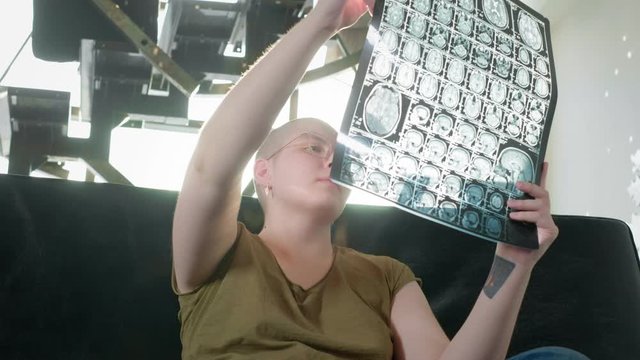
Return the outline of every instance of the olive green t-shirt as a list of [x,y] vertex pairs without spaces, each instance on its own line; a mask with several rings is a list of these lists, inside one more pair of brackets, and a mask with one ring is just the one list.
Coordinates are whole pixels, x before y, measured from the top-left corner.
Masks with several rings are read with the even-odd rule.
[[[417,278],[407,266],[389,257],[368,255],[345,247],[334,246],[334,263],[325,277],[317,284],[306,290],[288,281],[271,251],[258,236],[250,232],[239,222],[237,239],[209,281],[191,293],[179,295],[182,350],[182,359],[297,359],[391,359],[393,351],[390,314],[393,297],[402,287]],[[175,277],[172,286],[176,292]]]

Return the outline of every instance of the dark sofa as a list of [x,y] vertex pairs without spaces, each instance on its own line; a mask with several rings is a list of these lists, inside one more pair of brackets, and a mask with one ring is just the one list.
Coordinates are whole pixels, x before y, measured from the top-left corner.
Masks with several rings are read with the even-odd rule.
[[[107,184],[96,184],[0,175],[0,359],[179,359],[180,349],[177,300],[170,288],[171,253],[170,247],[171,221],[177,193]],[[536,346],[557,345],[575,348],[594,359],[640,359],[640,267],[629,228],[621,221],[603,218],[554,215],[560,230],[560,237],[536,268],[523,304],[509,352],[513,354]],[[452,336],[462,324],[480,291],[491,264],[494,245],[392,208],[348,206],[334,228],[335,241],[365,252],[393,256],[407,263],[423,281],[423,289],[445,331]],[[255,199],[244,198],[240,218],[252,229],[259,230],[262,214]]]

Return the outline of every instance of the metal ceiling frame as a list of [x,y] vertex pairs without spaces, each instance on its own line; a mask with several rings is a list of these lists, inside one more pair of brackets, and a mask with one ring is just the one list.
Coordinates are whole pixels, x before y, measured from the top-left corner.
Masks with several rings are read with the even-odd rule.
[[[97,68],[96,53],[106,51],[111,54],[126,53],[137,49],[150,65],[151,73],[148,83],[138,95],[156,95],[172,97],[182,94],[187,98],[199,90],[200,84],[168,55],[173,47],[185,0],[169,0],[163,27],[156,45],[112,0],[90,0],[129,41],[133,47],[90,40],[83,40],[80,47],[81,87],[81,121],[92,121],[90,139],[80,139],[58,136],[45,146],[38,146],[39,130],[14,132],[11,148],[10,172],[28,174],[37,168],[57,176],[69,175],[55,162],[72,160],[84,162],[87,166],[87,177],[90,181],[98,174],[110,183],[131,184],[120,172],[108,163],[110,133],[114,126],[122,125],[122,117],[134,121],[142,122],[145,127],[172,130],[183,127],[188,128],[189,132],[197,131],[203,122],[193,121],[170,115],[152,115],[139,113],[143,109],[154,106],[156,100],[143,101],[142,105],[132,106],[122,102],[128,95],[118,94],[123,78],[112,78]],[[349,53],[339,33],[335,39],[343,56],[305,74],[300,83],[312,82],[356,66],[362,49]],[[240,0],[243,4],[240,9],[244,9],[244,18],[240,10],[232,32],[231,40],[246,41],[246,27],[248,0]],[[233,86],[216,84],[199,91],[211,94],[224,94]],[[297,89],[290,97],[290,117],[297,117]],[[141,62],[135,59],[136,82],[140,82],[139,75]],[[169,83],[173,84],[181,92],[169,95]],[[236,81],[241,77],[221,74],[220,78]],[[310,4],[308,0],[297,15],[302,17]],[[116,113],[118,105],[127,109],[124,114]],[[251,193],[255,191],[251,183],[244,192]],[[205,79],[211,80],[212,74],[208,73]]]
[[[98,8],[127,38],[147,59],[152,64],[154,69],[158,71],[187,97],[194,93],[198,88],[198,82],[181,67],[159,46],[145,33],[120,9],[118,5],[109,0],[91,0]],[[170,34],[162,38],[164,46],[169,47],[172,41],[168,37]],[[175,36],[175,29],[169,29],[169,31],[174,31]],[[161,83],[158,88],[163,88]],[[152,80],[155,79],[152,72]]]

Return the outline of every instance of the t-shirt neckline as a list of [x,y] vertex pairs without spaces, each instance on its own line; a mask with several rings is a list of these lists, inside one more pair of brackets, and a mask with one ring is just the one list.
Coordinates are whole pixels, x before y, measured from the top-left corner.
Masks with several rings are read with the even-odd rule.
[[282,277],[286,282],[294,294],[302,295],[307,296],[320,290],[326,282],[329,277],[333,272],[336,265],[338,254],[338,249],[336,245],[332,243],[333,257],[332,262],[330,267],[324,276],[317,282],[307,289],[305,289],[300,285],[295,283],[288,278],[278,262],[276,257],[272,250],[271,250],[258,234],[254,234],[258,241],[265,247],[273,262],[279,271]]

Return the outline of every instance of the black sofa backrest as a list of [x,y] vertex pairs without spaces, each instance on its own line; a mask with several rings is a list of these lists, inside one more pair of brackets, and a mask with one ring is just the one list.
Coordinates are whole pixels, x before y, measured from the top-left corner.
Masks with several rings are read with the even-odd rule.
[[[107,184],[96,184],[0,175],[0,359],[179,359],[180,349],[177,299],[170,290],[171,251],[171,223],[177,193]],[[640,268],[632,237],[626,224],[617,220],[577,216],[555,216],[561,235],[535,270],[518,321],[509,354],[544,345],[570,346],[595,359],[640,359]],[[334,227],[335,242],[366,252],[393,256],[408,264],[423,281],[423,289],[445,331],[452,336],[462,324],[480,291],[492,262],[494,245],[392,208],[361,206],[348,206]],[[262,213],[255,199],[244,198],[239,219],[256,232],[261,227]]]

